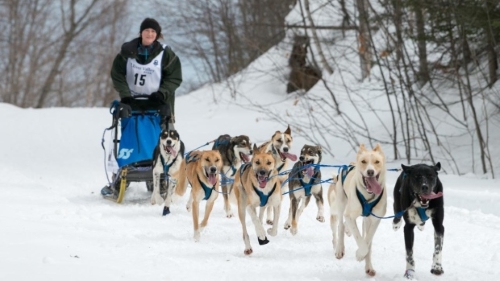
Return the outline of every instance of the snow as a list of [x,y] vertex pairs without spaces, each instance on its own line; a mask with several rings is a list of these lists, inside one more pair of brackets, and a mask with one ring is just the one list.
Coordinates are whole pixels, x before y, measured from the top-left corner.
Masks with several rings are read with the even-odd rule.
[[[251,256],[244,256],[241,225],[237,217],[229,219],[224,216],[222,195],[218,198],[206,229],[197,244],[193,240],[192,217],[186,210],[187,194],[171,206],[172,214],[161,217],[161,206],[150,206],[148,193],[143,183],[135,183],[128,189],[123,205],[102,199],[99,190],[106,182],[101,144],[102,130],[110,125],[111,117],[106,108],[76,108],[22,109],[0,103],[0,111],[2,139],[0,149],[0,213],[1,220],[0,243],[0,280],[277,280],[365,280],[364,265],[355,260],[356,245],[353,238],[346,238],[346,256],[341,260],[334,259],[329,222],[320,223],[315,220],[316,207],[313,202],[306,209],[300,220],[298,234],[293,236],[282,228],[288,212],[289,198],[284,196],[277,237],[269,237],[270,243],[264,247],[258,245],[253,226],[247,215],[250,237],[254,252]],[[444,276],[434,277],[430,272],[433,248],[433,228],[429,222],[423,232],[416,230],[415,245],[416,275],[418,280],[494,280],[500,273],[498,266],[500,246],[497,233],[500,229],[500,192],[498,180],[487,179],[471,174],[463,176],[441,174],[445,197],[445,234],[443,254]],[[280,124],[265,120],[263,114],[223,103],[209,103],[199,92],[177,99],[177,127],[188,150],[198,147],[224,133],[248,135],[258,144],[270,138],[274,131],[286,129]],[[371,280],[402,280],[405,267],[405,253],[402,229],[394,233],[390,220],[383,220],[375,236],[373,244],[373,262],[378,275]],[[398,172],[388,172],[387,186],[391,195]],[[298,154],[304,140],[296,137],[292,151]],[[335,169],[324,168],[323,177],[329,176]],[[392,214],[392,196],[389,196],[388,215]],[[327,158],[322,164],[343,164]],[[399,167],[400,163],[388,162],[388,168]],[[328,214],[328,203],[324,207]]]
[[[162,207],[149,204],[150,194],[143,183],[132,183],[121,205],[101,198],[100,190],[107,182],[101,141],[104,129],[112,124],[108,108],[68,108],[22,109],[0,102],[0,276],[0,280],[302,280],[404,280],[405,258],[403,231],[393,232],[391,219],[382,220],[373,240],[372,259],[377,275],[371,279],[364,273],[364,263],[355,260],[356,243],[352,237],[346,237],[346,256],[341,260],[335,260],[329,220],[324,223],[316,221],[316,204],[311,202],[300,218],[298,235],[293,236],[282,228],[288,214],[289,199],[284,195],[277,237],[268,237],[271,243],[259,247],[253,224],[247,215],[247,224],[254,254],[245,257],[241,226],[238,217],[226,218],[221,194],[217,199],[208,224],[197,244],[193,238],[192,215],[185,210],[188,194],[176,201],[167,217],[161,216]],[[176,99],[176,126],[188,151],[199,147],[223,134],[237,135],[247,134],[253,142],[260,144],[269,139],[276,130],[285,131],[287,124],[275,116],[286,116],[291,122],[303,119],[311,103],[298,94],[284,95],[288,48],[279,44],[225,83],[207,86]],[[444,186],[445,207],[443,261],[444,275],[437,277],[430,274],[434,239],[432,223],[427,223],[423,231],[415,230],[414,256],[417,280],[496,280],[500,274],[500,241],[497,234],[500,229],[500,181],[466,169],[472,168],[470,146],[463,137],[449,141],[456,145],[454,157],[463,162],[459,174],[450,169],[439,174]],[[351,32],[327,51],[339,55],[335,62],[336,72],[326,79],[338,97],[344,112],[353,112],[349,117],[355,120],[364,117],[370,125],[378,127],[389,118],[381,92],[378,77],[382,71],[374,68],[370,81],[358,83],[356,40]],[[325,140],[317,136],[333,152],[324,156],[322,164],[336,165],[349,163],[355,156],[351,143],[330,136]],[[313,144],[304,137],[316,134],[305,127],[296,126],[291,128],[294,141],[292,152],[298,154],[303,144]],[[363,110],[363,116],[355,114],[349,101],[366,99],[379,110],[376,117]],[[392,215],[392,191],[398,172],[388,172],[387,185],[389,197],[387,215]],[[392,161],[390,146],[381,145],[388,156],[387,168],[399,168],[406,160]],[[324,12],[319,15],[321,24],[338,24],[338,16],[328,18],[329,13]],[[326,90],[319,84],[307,94],[313,97],[325,94]],[[323,178],[328,179],[336,168],[322,168]],[[295,24],[298,14],[296,8],[286,19]],[[311,1],[311,10],[323,8],[322,1]],[[493,128],[489,139],[498,139],[500,131]],[[433,116],[440,119],[440,111],[433,111]],[[329,206],[325,201],[325,214],[329,214]],[[326,182],[323,186],[325,194],[329,186]]]

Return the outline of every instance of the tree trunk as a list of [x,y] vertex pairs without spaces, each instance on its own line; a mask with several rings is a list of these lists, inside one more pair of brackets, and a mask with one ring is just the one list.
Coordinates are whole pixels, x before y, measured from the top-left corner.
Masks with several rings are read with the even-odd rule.
[[358,39],[359,45],[358,49],[359,53],[362,78],[363,80],[370,75],[370,71],[372,66],[372,50],[370,42],[369,33],[369,25],[368,21],[369,17],[369,14],[367,10],[367,5],[366,0],[356,0],[356,4],[359,15],[359,24]]

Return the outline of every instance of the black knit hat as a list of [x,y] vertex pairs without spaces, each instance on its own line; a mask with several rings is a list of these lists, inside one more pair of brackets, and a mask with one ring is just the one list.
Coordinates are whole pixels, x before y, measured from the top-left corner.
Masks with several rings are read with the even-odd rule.
[[160,37],[161,35],[161,27],[157,21],[155,19],[151,18],[147,18],[145,19],[144,19],[140,26],[140,33],[142,33],[142,31],[148,28],[151,28],[156,31],[157,35],[157,37]]

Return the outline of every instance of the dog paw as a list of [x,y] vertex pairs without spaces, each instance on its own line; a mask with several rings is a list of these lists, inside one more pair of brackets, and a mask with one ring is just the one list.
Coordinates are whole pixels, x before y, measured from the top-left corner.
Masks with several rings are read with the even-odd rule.
[[265,245],[269,243],[269,239],[268,241],[267,237],[263,237],[265,238],[263,239],[258,238],[258,241],[259,245]]
[[360,246],[356,252],[356,258],[358,261],[362,261],[366,256],[368,253],[368,247],[366,245],[362,245],[361,248]]
[[337,249],[337,251],[335,253],[335,257],[338,259],[342,259],[344,257],[345,253],[344,249]]
[[405,271],[404,277],[409,280],[413,280],[415,276],[414,272],[415,273],[416,272],[412,269],[409,269]]
[[194,236],[194,240],[195,242],[199,242],[200,240],[200,233],[199,231],[195,231]]
[[349,227],[346,227],[344,233],[345,231],[345,234],[349,237],[351,237],[351,233]]
[[273,225],[273,221],[269,219],[267,221],[266,219],[266,224],[271,225]]
[[423,223],[418,225],[417,224],[417,228],[421,231],[423,231],[425,227],[425,223]]
[[317,216],[316,218],[318,221],[323,223],[324,221],[325,223],[325,219],[324,216]]
[[290,229],[290,233],[293,235],[296,235],[298,232],[298,228],[297,227],[293,227]]
[[376,271],[373,269],[366,269],[365,271],[367,275],[370,275],[368,276],[372,277],[376,275]]
[[444,273],[443,269],[441,265],[433,265],[431,271],[432,274],[437,275],[442,275]]
[[291,227],[291,224],[287,221],[284,225],[284,229],[287,230]]
[[253,253],[253,252],[252,248],[248,249],[245,249],[244,252],[245,255],[249,255]]
[[187,212],[191,212],[191,206],[192,208],[191,204],[187,204],[186,207]]
[[232,211],[228,211],[230,212],[226,212],[226,217],[228,218],[232,218],[234,215]]
[[393,221],[393,230],[396,231],[400,228],[402,224],[402,220],[398,220],[397,222],[395,221]]
[[170,214],[170,212],[169,207],[164,206],[163,212],[162,215],[165,216],[169,214]]
[[267,232],[270,236],[274,236],[273,237],[277,235],[277,229],[273,228],[269,228],[268,230],[267,228]]

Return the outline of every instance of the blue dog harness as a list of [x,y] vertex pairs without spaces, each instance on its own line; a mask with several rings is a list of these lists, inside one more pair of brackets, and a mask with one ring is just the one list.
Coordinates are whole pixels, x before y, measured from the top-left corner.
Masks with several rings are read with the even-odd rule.
[[363,208],[362,215],[362,216],[367,217],[371,214],[373,209],[379,202],[383,194],[383,191],[385,190],[382,190],[381,194],[374,200],[370,202],[364,197],[360,191],[356,188],[356,193],[359,200]]
[[313,176],[311,177],[309,182],[307,183],[304,182],[302,176],[300,179],[301,186],[303,187],[305,192],[305,196],[310,196],[311,194],[312,187],[314,184],[315,179],[316,181],[316,176],[317,176],[320,170],[319,167],[315,167]]
[[261,207],[265,206],[268,202],[269,197],[272,195],[276,188],[277,184],[276,182],[272,190],[266,195],[255,187],[255,186],[252,185],[254,190],[258,195],[260,199],[260,207]]
[[164,174],[165,178],[168,177],[168,172],[171,166],[176,162],[178,154],[176,157],[175,157],[171,164],[167,165],[162,155],[160,153],[160,159],[162,164],[164,168]]
[[203,200],[207,200],[209,199],[211,195],[213,190],[215,189],[215,184],[212,188],[208,187],[205,183],[204,184],[201,180],[198,175],[198,180],[203,189],[205,193],[205,198],[204,196]]

